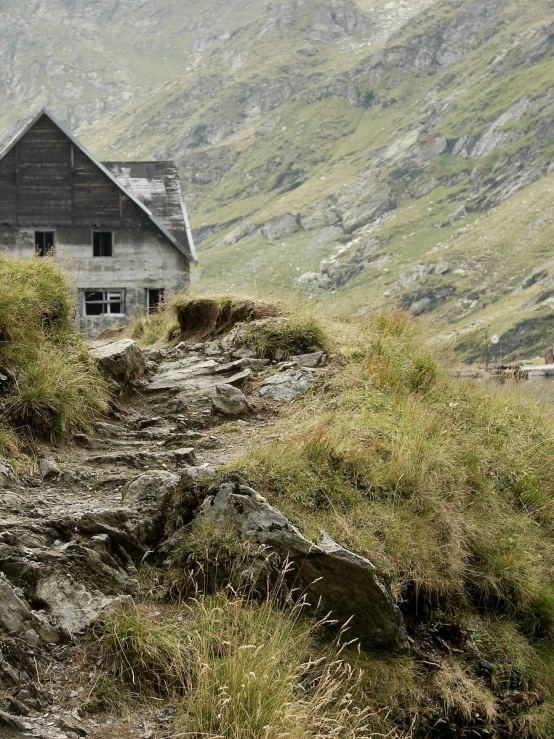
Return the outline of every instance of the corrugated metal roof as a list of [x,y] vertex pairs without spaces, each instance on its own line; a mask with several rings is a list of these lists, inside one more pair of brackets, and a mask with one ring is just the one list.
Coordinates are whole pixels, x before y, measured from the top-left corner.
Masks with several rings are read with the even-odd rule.
[[196,261],[196,257],[193,240],[183,199],[178,169],[173,161],[150,161],[148,162],[103,162],[105,166],[124,188],[133,193],[156,217],[174,236],[179,242],[188,244],[193,260]]
[[[197,259],[194,244],[186,210],[182,197],[180,181],[175,165],[169,162],[133,163],[119,163],[129,169],[128,186],[124,184],[125,178],[123,171],[121,180],[104,164],[97,160],[48,110],[42,110],[36,115],[28,117],[12,125],[0,138],[0,161],[6,155],[43,115],[47,116],[72,142],[79,149],[131,200],[146,213],[151,221],[166,238],[188,259],[196,263]],[[136,171],[152,175],[150,186],[148,183],[149,177],[143,177],[142,192],[150,195],[150,203],[140,197],[130,186],[133,181],[137,179],[136,188],[140,190],[138,182],[141,178],[131,177],[130,173],[135,164],[139,166]],[[162,203],[163,195],[161,191],[162,184],[171,201],[165,205]],[[180,222],[177,224],[175,201],[179,199]],[[155,169],[157,164],[161,165],[160,170]],[[150,169],[146,169],[144,165],[150,165]],[[160,213],[156,212],[156,206]]]

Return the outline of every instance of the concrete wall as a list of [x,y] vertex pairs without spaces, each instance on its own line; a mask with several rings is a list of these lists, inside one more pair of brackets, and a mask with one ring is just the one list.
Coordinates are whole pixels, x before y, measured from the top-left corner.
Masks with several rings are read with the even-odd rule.
[[[190,281],[188,260],[153,227],[144,227],[140,229],[120,229],[113,232],[113,257],[93,257],[92,228],[55,228],[56,236],[55,259],[68,274],[76,299],[76,327],[83,332],[92,335],[115,324],[126,325],[135,317],[147,311],[147,290],[164,288],[166,298],[187,289]],[[84,290],[125,289],[125,315],[85,316]],[[35,258],[35,240],[34,229],[18,229],[0,226],[0,252],[20,258]],[[50,230],[44,226],[37,230]]]

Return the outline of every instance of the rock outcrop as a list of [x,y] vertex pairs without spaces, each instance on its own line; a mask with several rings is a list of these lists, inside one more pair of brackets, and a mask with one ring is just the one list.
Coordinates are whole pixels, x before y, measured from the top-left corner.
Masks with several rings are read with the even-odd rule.
[[274,400],[279,401],[289,402],[304,394],[306,391],[316,383],[316,378],[314,372],[310,369],[306,367],[291,367],[283,369],[276,374],[269,377],[263,382],[259,390],[260,397],[268,397]]
[[213,495],[207,498],[201,507],[201,515],[207,520],[217,524],[232,524],[240,536],[270,548],[293,563],[295,583],[301,592],[307,592],[311,605],[327,613],[341,625],[348,624],[349,632],[369,648],[385,649],[393,653],[402,653],[410,650],[402,615],[393,600],[379,580],[374,567],[368,560],[345,549],[324,534],[318,544],[312,543],[276,509],[254,490],[246,486],[226,483]]
[[123,339],[116,341],[107,340],[91,342],[90,351],[96,359],[101,370],[107,377],[111,378],[124,385],[130,384],[146,375],[147,369],[145,357],[133,340],[129,339]]
[[80,635],[86,633],[105,610],[137,593],[137,575],[140,564],[160,562],[172,553],[175,543],[188,535],[186,525],[199,515],[217,522],[230,518],[238,535],[269,547],[283,560],[288,558],[295,566],[296,587],[307,593],[312,607],[328,613],[366,646],[401,654],[408,649],[401,613],[379,580],[371,563],[327,538],[314,545],[280,513],[249,488],[224,484],[206,499],[218,467],[230,454],[212,430],[226,418],[235,418],[247,435],[266,422],[257,416],[264,397],[286,403],[308,390],[325,370],[326,355],[320,351],[294,357],[278,365],[257,357],[248,345],[245,327],[238,324],[228,335],[215,341],[143,352],[132,342],[105,342],[98,362],[106,361],[103,370],[119,383],[136,382],[148,356],[148,384],[142,383],[139,393],[126,393],[126,413],[116,409],[112,418],[96,423],[93,432],[72,449],[43,450],[36,477],[19,479],[6,462],[0,469],[0,723],[42,739],[61,739],[85,731],[73,715],[48,713],[53,699],[41,691],[36,669],[46,669],[72,650]]

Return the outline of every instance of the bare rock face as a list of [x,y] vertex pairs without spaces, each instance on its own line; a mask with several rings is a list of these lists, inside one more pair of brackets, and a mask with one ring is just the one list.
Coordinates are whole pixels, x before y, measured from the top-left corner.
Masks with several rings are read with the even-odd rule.
[[40,637],[48,643],[54,644],[59,642],[59,633],[47,622],[39,618],[37,614],[32,612],[22,598],[17,595],[12,586],[4,576],[0,574],[0,625],[8,634],[19,636],[32,644],[35,636],[37,642]]
[[391,596],[377,578],[375,568],[368,560],[345,549],[325,535],[317,545],[310,541],[276,509],[251,488],[226,483],[221,486],[216,494],[206,499],[201,508],[201,515],[209,521],[232,523],[240,536],[271,548],[294,563],[297,572],[295,586],[309,594],[311,604],[320,604],[323,611],[328,612],[341,624],[349,623],[350,633],[368,648],[386,649],[393,653],[403,653],[409,650],[407,635],[402,615]]
[[140,530],[137,534],[137,538],[143,543],[154,544],[159,541],[163,534],[166,520],[180,481],[180,477],[173,473],[161,470],[156,470],[139,475],[128,483],[122,491],[124,503],[136,513],[139,523]]
[[216,395],[212,399],[212,413],[230,417],[238,417],[250,414],[250,407],[244,394],[240,389],[228,384],[216,385]]
[[36,596],[48,607],[49,612],[63,629],[71,634],[76,634],[84,632],[98,616],[102,609],[110,603],[112,599],[105,596],[98,591],[91,592],[81,583],[75,581],[71,578],[60,573],[56,573],[40,581],[36,590]]
[[145,357],[135,342],[129,339],[114,341],[100,341],[92,342],[90,348],[91,354],[95,357],[102,372],[108,377],[113,379],[122,384],[129,384],[146,375],[147,371],[147,366]]
[[315,384],[316,379],[314,374],[310,369],[303,367],[290,368],[270,377],[264,381],[259,391],[260,397],[268,397],[278,401],[286,401],[290,402],[304,393]]
[[273,243],[278,240],[284,238],[293,234],[301,229],[300,220],[297,214],[288,213],[282,215],[276,216],[262,228],[262,232],[269,242]]

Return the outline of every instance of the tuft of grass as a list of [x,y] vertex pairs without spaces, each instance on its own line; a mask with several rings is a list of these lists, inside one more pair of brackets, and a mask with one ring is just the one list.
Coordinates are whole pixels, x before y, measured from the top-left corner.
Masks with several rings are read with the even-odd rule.
[[107,407],[107,394],[106,385],[86,348],[82,337],[73,330],[71,323],[73,303],[68,283],[62,271],[49,259],[24,260],[0,256],[0,367],[8,378],[0,388],[0,409],[8,425],[7,429],[1,431],[1,444],[8,452],[13,453],[14,441],[13,429],[19,432],[46,438],[67,438],[77,431],[85,429],[92,418],[98,417]]
[[[246,598],[216,595],[192,603],[167,617],[129,602],[118,605],[97,625],[94,635],[98,663],[111,681],[114,694],[120,697],[130,692],[142,701],[149,698],[171,698],[177,705],[176,730],[190,736],[217,736],[223,739],[269,739],[280,735],[300,739],[324,736],[333,739],[354,739],[367,737],[368,710],[360,710],[355,702],[361,676],[343,660],[339,645],[324,647],[316,643],[317,624],[301,619],[300,609],[277,610],[271,596],[260,604]],[[102,677],[97,683],[102,687],[107,679]],[[105,701],[105,689],[99,697]]]
[[245,335],[246,341],[257,353],[261,357],[273,360],[284,360],[294,355],[298,355],[326,349],[328,345],[328,340],[324,329],[319,321],[313,316],[301,314],[256,322],[248,326]]
[[183,640],[178,621],[164,622],[147,606],[137,605],[129,599],[124,601],[109,612],[97,626],[94,633],[99,653],[99,658],[109,669],[108,673],[137,698],[147,698],[160,695],[169,696],[181,694],[186,690],[189,674],[189,657],[187,645]]
[[137,317],[133,322],[130,328],[131,337],[139,341],[146,346],[150,346],[160,341],[171,341],[179,331],[179,325],[177,321],[166,308],[164,308],[151,315]]
[[190,526],[172,555],[172,591],[183,597],[201,593],[211,594],[227,587],[232,587],[238,592],[246,586],[250,587],[253,583],[247,581],[252,561],[269,561],[270,556],[264,547],[258,546],[238,536],[232,525],[224,521],[217,524],[207,521],[201,517],[197,517]]

